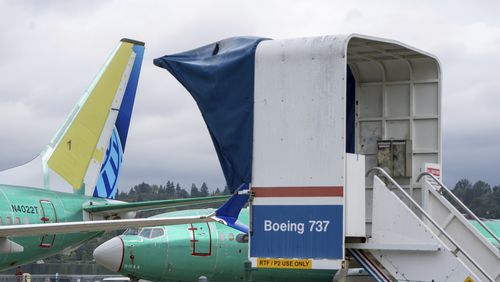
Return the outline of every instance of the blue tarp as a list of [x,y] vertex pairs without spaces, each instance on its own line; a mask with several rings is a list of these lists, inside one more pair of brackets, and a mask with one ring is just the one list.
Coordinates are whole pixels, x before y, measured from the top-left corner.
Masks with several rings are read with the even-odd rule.
[[259,42],[265,38],[249,37],[233,37],[192,50],[172,55],[167,55],[154,60],[155,65],[166,69],[186,88],[196,101],[208,128],[222,168],[229,190],[233,192],[243,185],[251,182],[252,164],[253,120],[255,50]]

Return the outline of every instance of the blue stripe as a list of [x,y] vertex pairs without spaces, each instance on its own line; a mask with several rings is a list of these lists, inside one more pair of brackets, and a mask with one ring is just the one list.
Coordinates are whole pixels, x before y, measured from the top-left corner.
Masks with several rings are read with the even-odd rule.
[[121,143],[116,129],[114,129],[111,138],[109,142],[108,150],[106,152],[106,156],[101,168],[100,175],[93,193],[93,196],[96,197],[109,198],[114,199],[117,189],[117,182],[120,169],[123,157],[123,151],[121,147]]
[[108,179],[106,171],[104,171],[102,175],[104,185],[106,189],[106,194],[108,195],[110,191],[111,189],[112,191],[112,187],[110,186],[109,179]]
[[376,270],[373,269],[370,263],[363,258],[362,255],[355,250],[347,249],[348,252],[364,267],[366,271],[372,275],[378,282],[384,282],[385,280],[380,277]]
[[110,162],[110,167],[111,165],[112,171],[113,171],[115,175],[117,175],[119,171],[119,168],[115,163],[113,159],[113,157]]
[[115,124],[117,130],[120,137],[121,146],[124,151],[127,138],[131,116],[135,99],[136,91],[142,63],[144,51],[144,46],[139,46],[137,45],[133,47],[133,51],[136,53],[136,57],[134,63],[121,104],[119,113]]

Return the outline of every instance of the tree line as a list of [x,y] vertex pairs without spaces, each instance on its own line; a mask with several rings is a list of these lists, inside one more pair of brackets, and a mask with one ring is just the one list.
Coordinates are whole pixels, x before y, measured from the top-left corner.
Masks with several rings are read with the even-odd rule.
[[467,179],[463,179],[457,182],[457,183],[452,191],[466,206],[480,218],[496,219],[500,219],[500,185],[492,187],[487,183],[483,181],[478,181],[473,184]]
[[129,192],[122,192],[118,191],[115,199],[129,202],[133,202],[157,200],[176,199],[194,197],[192,198],[200,197],[204,197],[218,195],[228,195],[230,192],[227,186],[221,191],[218,187],[211,192],[209,188],[204,181],[199,188],[193,183],[189,191],[181,187],[179,183],[176,184],[172,181],[167,181],[165,185],[150,184],[143,182],[130,188]]

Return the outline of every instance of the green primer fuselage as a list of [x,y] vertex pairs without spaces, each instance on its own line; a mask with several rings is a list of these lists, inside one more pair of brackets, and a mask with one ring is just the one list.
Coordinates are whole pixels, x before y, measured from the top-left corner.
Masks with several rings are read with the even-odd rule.
[[[105,199],[90,197],[81,195],[58,192],[35,188],[24,187],[5,185],[0,185],[0,224],[4,225],[9,224],[33,224],[78,221],[83,221],[83,205],[92,202],[105,202]],[[2,270],[13,267],[40,259],[75,248],[84,242],[96,236],[102,234],[102,232],[85,232],[87,233],[50,234],[43,236],[17,237],[9,237],[8,239],[24,247],[24,251],[16,253],[0,253],[0,270]]]
[[[127,276],[154,281],[198,281],[199,276],[205,275],[209,281],[245,281],[245,263],[248,259],[248,243],[241,240],[243,233],[219,223],[212,222],[208,223],[189,224],[157,227],[153,228],[143,228],[142,231],[147,230],[162,229],[161,235],[157,237],[153,235],[148,237],[136,235],[120,235],[124,248],[121,266],[119,273]],[[252,281],[332,281],[335,270],[295,270],[259,269],[252,271]],[[199,209],[174,212],[162,214],[154,217],[166,217],[209,214],[214,211],[210,209]],[[240,214],[239,220],[248,225],[249,215],[248,210],[244,209]]]
[[[470,220],[470,222],[487,240],[494,245],[500,250],[500,244],[494,239],[492,235],[483,228],[478,222],[474,220]],[[500,219],[495,220],[493,219],[485,219],[481,221],[491,231],[496,235],[494,236],[500,237]]]

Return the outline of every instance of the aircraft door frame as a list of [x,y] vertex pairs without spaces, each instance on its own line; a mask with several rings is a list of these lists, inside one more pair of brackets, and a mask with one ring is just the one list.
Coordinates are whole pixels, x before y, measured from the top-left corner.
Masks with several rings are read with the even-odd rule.
[[[48,223],[58,223],[57,214],[54,204],[49,200],[40,200],[39,202],[41,207],[42,215],[40,219],[43,224]],[[56,234],[44,234],[41,238],[40,245],[38,245],[42,248],[50,248],[52,247],[56,237]]]
[[191,241],[190,239],[192,250],[192,256],[212,256],[212,236],[210,227],[209,223],[196,223],[194,224],[188,224],[189,228],[188,229],[191,234]]

